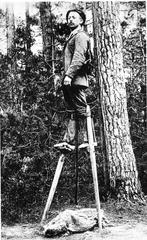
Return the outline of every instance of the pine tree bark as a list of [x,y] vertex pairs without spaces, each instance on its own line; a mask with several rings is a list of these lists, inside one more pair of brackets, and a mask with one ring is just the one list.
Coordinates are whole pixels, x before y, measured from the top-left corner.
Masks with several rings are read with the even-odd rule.
[[6,12],[6,20],[7,36],[7,53],[11,58],[12,56],[12,50],[14,46],[14,38],[15,26],[14,15],[13,6],[10,2],[8,5],[7,3]]
[[43,44],[43,52],[45,59],[46,62],[49,68],[53,67],[52,66],[52,60],[53,42],[53,38],[52,21],[52,16],[53,18],[51,11],[51,3],[49,2],[41,2],[40,5],[40,16],[42,32]]
[[26,2],[25,7],[26,7],[25,11],[26,21],[26,36],[27,34],[26,43],[26,49],[27,51],[31,51],[31,45],[30,41],[31,37],[31,33],[30,20],[29,6],[29,2]]
[[100,89],[100,101],[102,113],[102,118],[106,148],[106,161],[108,172],[107,176],[110,188],[117,197],[128,199],[128,198],[132,199],[141,192],[135,157],[133,151],[130,134],[128,114],[127,109],[127,102],[125,82],[123,70],[122,42],[121,35],[121,28],[118,16],[119,16],[118,9],[118,3],[101,1],[93,3],[93,15],[94,39],[96,59],[96,76]]
[[15,36],[15,21],[14,17],[13,4],[9,3],[8,2],[6,9],[6,20],[7,38],[7,55],[9,60],[8,61],[8,65],[10,74],[8,74],[7,80],[9,83],[9,97],[10,105],[13,109],[14,108],[16,103],[17,103],[16,83],[16,66],[15,53],[14,48],[15,50],[15,40],[14,42]]

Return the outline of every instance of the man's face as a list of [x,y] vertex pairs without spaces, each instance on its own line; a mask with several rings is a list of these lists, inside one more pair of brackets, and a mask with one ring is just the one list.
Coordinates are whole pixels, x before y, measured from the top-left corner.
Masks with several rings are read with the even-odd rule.
[[70,12],[68,16],[68,23],[69,27],[74,29],[75,28],[82,24],[83,22],[83,21],[79,14],[78,13],[73,11],[74,12]]

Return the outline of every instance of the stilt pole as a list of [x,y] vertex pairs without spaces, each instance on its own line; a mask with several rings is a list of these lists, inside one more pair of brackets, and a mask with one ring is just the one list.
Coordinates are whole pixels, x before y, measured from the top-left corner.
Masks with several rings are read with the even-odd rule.
[[65,158],[64,154],[62,154],[59,159],[56,170],[52,184],[48,197],[46,205],[44,211],[41,221],[41,225],[45,219],[47,211],[49,210],[54,196],[56,189],[59,179],[63,166]]
[[76,149],[75,158],[75,203],[77,206],[78,202],[78,136],[79,124],[79,120],[77,114],[76,115],[76,134],[75,138],[76,142],[76,144],[75,148],[76,146],[75,151]]
[[87,124],[88,136],[89,144],[90,158],[91,162],[92,172],[94,187],[95,197],[97,213],[99,226],[99,229],[101,232],[102,228],[102,221],[101,217],[102,219],[100,212],[100,202],[99,191],[98,180],[97,173],[96,160],[95,153],[94,140],[93,136],[92,123],[90,107],[88,105],[87,108]]

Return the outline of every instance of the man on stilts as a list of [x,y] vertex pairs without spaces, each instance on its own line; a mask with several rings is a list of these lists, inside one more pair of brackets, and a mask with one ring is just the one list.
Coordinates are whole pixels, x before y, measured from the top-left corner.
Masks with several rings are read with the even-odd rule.
[[[78,149],[81,148],[89,147],[90,158],[91,164],[95,195],[97,213],[98,217],[99,227],[101,231],[102,228],[100,212],[100,203],[98,185],[97,172],[96,159],[94,145],[94,140],[92,128],[92,122],[90,108],[87,104],[85,91],[88,87],[88,66],[89,56],[88,52],[90,47],[90,41],[89,37],[85,31],[83,30],[83,26],[86,20],[85,14],[80,10],[75,9],[67,11],[66,18],[67,22],[71,30],[69,37],[66,42],[64,49],[64,73],[62,85],[63,92],[67,110],[70,114],[70,118],[64,138],[62,143],[56,144],[55,147],[59,148],[62,153],[59,159],[58,163],[49,195],[44,211],[41,222],[43,222],[45,218],[46,214],[50,207],[57,185],[62,169],[64,162],[65,157],[64,154],[75,149],[76,151],[76,162],[75,166],[76,170],[76,179],[75,198],[75,202],[77,205],[78,173],[78,165],[77,161],[78,157]],[[77,130],[80,130],[80,139],[78,136]]]
[[83,148],[86,147],[87,139],[86,121],[87,111],[87,104],[85,91],[88,86],[87,64],[88,58],[87,54],[90,44],[90,40],[88,34],[84,31],[83,26],[86,20],[86,17],[83,11],[75,9],[67,11],[66,18],[69,28],[70,26],[71,32],[65,44],[64,49],[64,74],[63,79],[62,86],[65,102],[70,118],[67,128],[66,132],[63,139],[63,143],[56,144],[55,146],[62,150],[67,149],[66,142],[70,151],[77,141],[75,141],[76,131],[76,125],[80,129],[79,142],[79,148]]

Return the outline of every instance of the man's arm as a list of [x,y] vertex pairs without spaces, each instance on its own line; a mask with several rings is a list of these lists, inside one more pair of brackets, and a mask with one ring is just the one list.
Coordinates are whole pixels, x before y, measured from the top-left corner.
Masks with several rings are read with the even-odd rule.
[[75,48],[72,60],[70,65],[66,73],[64,74],[67,76],[72,79],[74,78],[74,77],[84,64],[86,59],[86,55],[88,39],[87,35],[83,32],[82,32],[78,34],[77,34],[75,38]]

